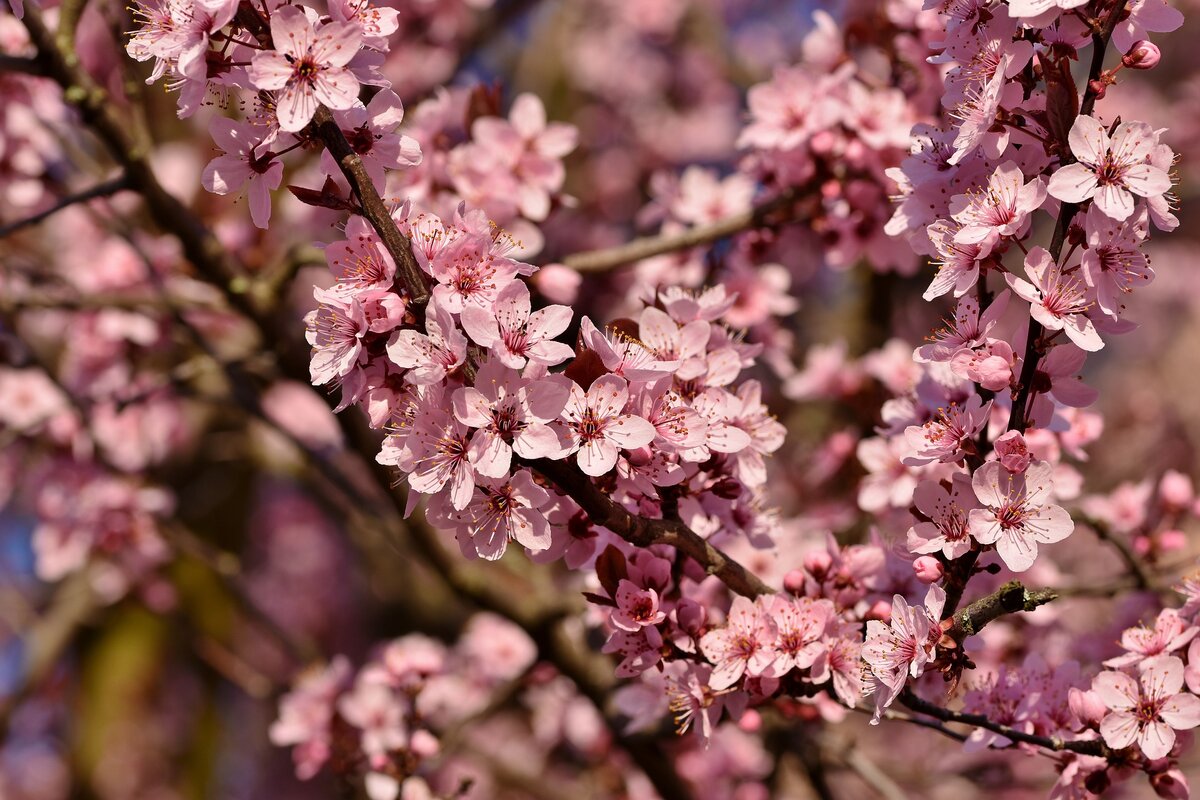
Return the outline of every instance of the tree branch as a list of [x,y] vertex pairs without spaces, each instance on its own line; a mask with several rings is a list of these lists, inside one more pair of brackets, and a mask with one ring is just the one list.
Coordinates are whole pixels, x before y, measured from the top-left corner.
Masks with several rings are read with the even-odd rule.
[[989,623],[1002,616],[1013,613],[1033,611],[1037,608],[1056,599],[1059,595],[1055,590],[1046,588],[1035,590],[1026,589],[1022,583],[1014,580],[1007,583],[991,594],[972,603],[950,617],[950,625],[945,630],[945,634],[960,644],[968,636],[976,634]]
[[953,711],[920,698],[906,688],[899,696],[901,703],[911,710],[945,722],[959,723],[985,729],[997,733],[1014,742],[1029,744],[1057,752],[1069,751],[1082,754],[1108,758],[1113,752],[1101,740],[1064,740],[1057,737],[1051,738],[1034,735],[993,721],[985,715]]
[[123,175],[111,180],[101,183],[86,190],[67,196],[49,208],[31,216],[0,226],[0,239],[24,228],[38,224],[54,214],[73,205],[103,197],[107,197],[129,188],[129,180]]
[[567,256],[562,262],[566,266],[579,272],[601,272],[654,256],[711,243],[746,230],[766,225],[770,216],[794,203],[799,199],[801,190],[792,188],[743,212],[707,225],[693,227],[676,234],[637,238],[626,244],[611,248],[582,252]]

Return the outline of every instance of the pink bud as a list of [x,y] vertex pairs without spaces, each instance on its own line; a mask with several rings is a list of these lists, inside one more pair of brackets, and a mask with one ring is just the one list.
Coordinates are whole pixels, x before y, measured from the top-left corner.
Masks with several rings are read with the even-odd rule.
[[813,134],[809,140],[809,148],[816,154],[828,153],[832,150],[836,140],[833,133],[828,130],[822,130]]
[[1178,769],[1173,769],[1158,773],[1151,776],[1150,781],[1151,785],[1158,796],[1170,800],[1187,800],[1190,796],[1188,783],[1185,775]]
[[1105,96],[1107,88],[1107,84],[1101,80],[1091,80],[1088,84],[1088,90],[1093,94],[1096,99],[1103,99]]
[[891,602],[886,600],[879,600],[870,607],[865,616],[866,620],[876,619],[885,622],[889,622],[891,617],[892,609]]
[[1133,547],[1135,553],[1141,556],[1146,556],[1150,553],[1152,542],[1149,536],[1139,535],[1134,538]]
[[437,754],[440,748],[439,742],[437,738],[426,730],[419,729],[412,734],[409,744],[409,749],[416,755],[422,758],[429,758]]
[[914,572],[918,580],[926,584],[931,584],[941,579],[944,573],[944,565],[933,556],[925,555],[917,558],[913,561],[913,566]]
[[1095,727],[1108,712],[1108,708],[1096,693],[1090,690],[1082,690],[1075,688],[1070,688],[1068,694],[1068,704],[1071,711],[1082,724],[1089,727]]
[[574,303],[577,298],[582,280],[582,276],[578,272],[560,264],[549,264],[541,267],[530,279],[539,292],[548,299],[555,303],[570,305]]
[[1180,472],[1173,470],[1166,470],[1159,485],[1159,494],[1164,503],[1176,509],[1182,510],[1191,504],[1194,498],[1194,487],[1190,477]]
[[760,713],[753,709],[747,709],[742,715],[737,724],[742,731],[748,733],[756,733],[762,728],[762,719]]
[[693,600],[685,598],[679,601],[676,611],[676,620],[680,627],[689,634],[696,635],[700,633],[706,620],[706,613],[704,607]]
[[1031,460],[1031,456],[1026,441],[1021,433],[1014,430],[1005,433],[996,440],[994,448],[1001,464],[1009,473],[1024,473],[1028,467]]
[[784,590],[794,595],[799,595],[803,593],[806,581],[806,573],[802,570],[797,569],[789,571],[784,577],[783,582]]
[[1139,40],[1133,44],[1129,51],[1122,59],[1122,64],[1126,67],[1136,69],[1153,69],[1161,60],[1161,52],[1158,46],[1147,40]]
[[827,573],[832,565],[832,557],[826,550],[814,550],[805,555],[803,565],[805,570],[815,577],[819,579]]
[[1187,537],[1185,533],[1176,529],[1162,531],[1157,537],[1158,548],[1163,552],[1173,552],[1183,550],[1187,545]]

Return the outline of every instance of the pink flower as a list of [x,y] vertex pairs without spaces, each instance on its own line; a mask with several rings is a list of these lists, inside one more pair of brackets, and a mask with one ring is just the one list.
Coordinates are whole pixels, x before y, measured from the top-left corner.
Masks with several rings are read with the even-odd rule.
[[916,507],[929,520],[918,523],[908,530],[907,543],[910,552],[921,554],[941,553],[950,561],[970,551],[971,541],[969,534],[968,513],[978,506],[967,476],[960,473],[954,475],[949,492],[940,482],[928,480],[920,483],[914,493],[913,500]]
[[997,113],[1006,100],[1017,100],[1020,96],[1019,84],[1006,83],[1006,74],[1014,55],[1006,54],[999,63],[994,74],[982,85],[966,90],[965,99],[952,113],[960,122],[953,144],[954,153],[946,161],[951,166],[959,164],[987,139],[994,139],[986,149],[989,156],[997,156],[1004,150],[1007,143],[1007,134],[993,134],[992,129],[995,123]]
[[1183,647],[1193,640],[1200,631],[1200,628],[1189,625],[1181,618],[1178,612],[1172,609],[1165,609],[1158,615],[1153,629],[1142,627],[1127,628],[1122,634],[1121,645],[1127,652],[1120,656],[1109,659],[1104,662],[1105,666],[1119,668],[1134,666],[1147,659],[1171,653]]
[[551,544],[549,523],[542,509],[550,500],[549,493],[535,483],[528,470],[521,470],[504,480],[482,479],[477,481],[471,502],[463,510],[450,515],[450,519],[457,529],[457,536],[465,555],[477,555],[487,560],[496,560],[503,556],[509,541],[515,541],[532,552],[545,551]]
[[270,24],[275,50],[255,52],[248,70],[250,81],[256,88],[268,91],[280,90],[276,96],[276,112],[281,130],[295,133],[305,127],[315,114],[319,103],[336,110],[350,109],[358,98],[359,81],[346,66],[359,51],[363,35],[361,27],[355,23],[333,22],[317,26],[299,6],[283,6],[274,11]]
[[407,382],[420,385],[440,382],[448,374],[464,363],[466,356],[466,338],[458,329],[449,311],[442,307],[436,298],[431,299],[427,308],[425,323],[428,334],[409,329],[399,331],[393,335],[387,346],[387,354],[394,363],[409,370],[404,377]]
[[[386,188],[386,171],[420,164],[422,157],[421,148],[416,140],[396,131],[404,117],[404,109],[399,97],[391,90],[381,90],[365,106],[357,99],[349,108],[335,112],[334,116],[352,148],[360,157],[376,189],[382,193]],[[340,176],[341,171],[327,149],[321,152],[322,169],[329,175]],[[378,11],[396,13],[394,9],[372,9]]]
[[910,607],[904,597],[898,594],[894,595],[890,623],[870,619],[867,623],[866,638],[862,648],[862,659],[865,665],[864,678],[868,693],[875,693],[875,712],[871,724],[877,724],[885,708],[894,701],[910,677],[919,677],[924,671],[924,666],[933,658],[937,643],[941,637],[940,619],[945,600],[945,592],[940,586],[932,585],[928,590],[923,607]]
[[217,116],[211,122],[210,133],[224,154],[215,158],[205,167],[201,180],[205,189],[216,194],[224,195],[236,191],[248,183],[247,193],[252,222],[258,227],[264,229],[268,226],[271,211],[270,192],[278,188],[283,177],[283,164],[270,152],[260,155],[255,152],[262,141],[259,128],[248,123],[240,123],[226,117]]
[[363,217],[355,215],[348,219],[345,229],[346,239],[329,244],[325,249],[325,258],[330,271],[338,279],[338,287],[351,294],[368,289],[392,289],[395,276],[395,264],[369,222]]
[[1060,168],[1049,178],[1048,191],[1051,196],[1068,203],[1081,203],[1093,197],[1101,211],[1114,220],[1123,221],[1134,212],[1133,194],[1148,198],[1158,198],[1170,189],[1171,182],[1167,172],[1149,163],[1149,158],[1157,143],[1157,136],[1152,128],[1144,122],[1125,122],[1120,124],[1110,138],[1105,126],[1093,117],[1082,115],[1076,118],[1069,134],[1069,143],[1077,162]]
[[913,453],[903,459],[904,465],[919,466],[935,461],[942,463],[956,463],[975,450],[974,437],[987,425],[992,404],[990,400],[985,404],[979,395],[972,395],[962,407],[952,402],[948,408],[939,408],[935,418],[920,426],[909,426],[905,431],[905,438]]
[[704,656],[716,666],[709,680],[709,688],[720,691],[734,685],[745,673],[754,676],[763,675],[778,656],[774,646],[776,635],[774,623],[757,603],[739,595],[734,599],[725,625],[704,634],[699,643]]
[[773,647],[779,655],[763,675],[780,678],[792,670],[810,668],[826,653],[827,645],[822,640],[827,626],[835,617],[835,608],[830,600],[804,597],[792,599],[777,595],[766,601],[766,612],[774,624],[777,636]]
[[1094,205],[1088,211],[1086,218],[1087,244],[1081,259],[1082,272],[1089,287],[1095,290],[1098,304],[1103,312],[1116,320],[1124,308],[1123,298],[1135,289],[1148,284],[1154,276],[1141,246],[1147,234],[1147,216],[1145,212],[1136,213],[1124,223],[1113,222]]
[[1032,457],[1027,444],[1022,434],[1018,431],[1009,431],[996,439],[993,448],[1002,466],[1011,473],[1024,473],[1031,462]]
[[563,158],[575,148],[578,132],[574,126],[561,123],[547,123],[545,110],[540,99],[530,93],[524,93],[515,98],[507,121],[497,117],[486,116],[476,119],[471,130],[473,141],[502,167],[511,171],[516,180],[516,203],[523,217],[535,221],[544,220],[549,213],[551,195],[561,189],[564,178]]
[[661,609],[658,594],[654,589],[641,587],[627,579],[621,579],[618,585],[615,598],[616,608],[612,613],[610,618],[613,625],[625,631],[635,632],[644,627],[656,625],[666,619],[666,613]]
[[331,724],[336,699],[346,687],[351,671],[351,666],[345,657],[339,655],[323,670],[306,674],[298,682],[295,687],[280,700],[278,718],[270,725],[269,734],[271,742],[278,746],[295,746],[294,756],[297,777],[306,780],[314,776],[330,755]]
[[988,461],[974,472],[972,483],[976,496],[984,507],[969,511],[970,534],[981,544],[995,544],[998,554],[1008,568],[1015,572],[1023,572],[1031,567],[1036,557],[1039,543],[1054,543],[1064,539],[1073,532],[1074,525],[1070,515],[1059,506],[1041,503],[1052,489],[1053,467],[1046,461],[1034,461],[1023,475],[1011,473],[996,461]]
[[1041,206],[1046,196],[1046,188],[1041,178],[1037,177],[1025,184],[1022,169],[1011,161],[1006,161],[995,170],[983,188],[952,197],[949,206],[949,214],[962,226],[955,235],[955,242],[980,245],[980,255],[988,255],[1000,238],[1019,238],[1028,230],[1030,214]]
[[1183,24],[1184,18],[1183,14],[1164,0],[1130,0],[1126,6],[1126,14],[1113,30],[1112,41],[1123,53],[1128,52],[1136,42],[1150,38],[1148,32],[1173,32]]
[[935,264],[938,271],[923,295],[923,299],[930,301],[951,291],[955,297],[962,297],[972,289],[979,279],[979,260],[987,255],[981,243],[966,243],[959,240],[960,228],[944,220],[938,220],[927,227],[926,232],[936,252]]
[[1143,663],[1138,680],[1123,672],[1107,671],[1101,673],[1093,680],[1093,689],[1111,711],[1100,723],[1100,732],[1106,744],[1116,750],[1137,744],[1148,759],[1166,758],[1175,742],[1175,731],[1191,729],[1200,724],[1200,698],[1193,695],[1180,693],[1184,679],[1184,664],[1178,657],[1160,656]]
[[[472,501],[475,482],[475,471],[469,457],[469,429],[450,415],[443,407],[419,408],[409,437],[411,452],[411,471],[408,477],[409,484],[417,492],[424,494],[439,494],[446,490],[452,509],[463,510]],[[436,394],[426,397],[436,399]]]
[[972,297],[963,297],[958,301],[953,317],[945,320],[944,326],[933,333],[930,343],[914,350],[914,360],[920,363],[949,361],[962,348],[974,348],[983,344],[987,336],[996,325],[1007,306],[1012,293],[1005,291],[998,295],[981,315],[978,301]]
[[404,749],[410,739],[405,717],[405,708],[399,694],[386,684],[370,680],[367,673],[362,673],[356,683],[353,691],[343,696],[337,706],[338,712],[343,719],[360,730],[360,741],[362,749],[373,766],[383,766],[388,760],[390,751]]
[[637,676],[662,660],[663,641],[661,632],[654,626],[644,626],[635,631],[618,630],[613,633],[602,648],[603,653],[620,655],[622,659],[613,673],[619,678],[629,678]]
[[571,441],[569,452],[578,452],[577,461],[580,468],[586,475],[599,476],[609,472],[615,465],[619,449],[631,450],[649,444],[656,435],[655,427],[646,420],[634,415],[622,413],[628,401],[627,381],[617,375],[604,375],[594,381],[586,393],[576,384],[572,383],[570,387],[571,392],[561,416],[566,425]]
[[472,304],[464,307],[461,318],[463,327],[473,340],[482,347],[490,348],[500,362],[511,368],[520,369],[529,361],[549,366],[557,365],[574,354],[570,345],[552,340],[563,332],[571,321],[572,313],[569,307],[555,304],[531,313],[530,293],[524,282],[514,281],[498,293],[491,310]]
[[490,360],[478,369],[475,385],[459,388],[453,393],[452,406],[455,417],[464,424],[477,429],[471,436],[469,453],[479,474],[500,479],[508,474],[513,452],[526,459],[558,457],[562,450],[558,434],[547,424],[558,418],[564,407],[569,394],[569,385],[560,379],[525,380],[496,361]]
[[596,353],[607,370],[630,381],[652,381],[671,374],[681,366],[677,360],[665,361],[659,359],[647,345],[616,330],[602,331],[595,326],[587,316],[581,319],[580,336],[585,345]]
[[1079,275],[1065,272],[1044,248],[1034,246],[1025,258],[1025,267],[1032,283],[1006,272],[1005,277],[1013,292],[1031,304],[1030,315],[1048,330],[1063,330],[1074,343],[1086,351],[1097,351],[1103,348],[1104,343],[1087,313],[1094,304],[1088,285]]
[[307,340],[313,348],[310,363],[310,375],[314,385],[335,383],[345,378],[358,363],[360,356],[364,353],[362,341],[369,329],[363,306],[356,297],[344,297],[333,290],[318,289],[314,289],[314,296],[319,303],[318,308],[306,314]]

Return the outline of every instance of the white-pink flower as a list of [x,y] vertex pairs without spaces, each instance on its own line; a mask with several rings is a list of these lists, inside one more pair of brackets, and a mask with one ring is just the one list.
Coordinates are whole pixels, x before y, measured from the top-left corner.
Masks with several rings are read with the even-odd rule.
[[1157,135],[1149,125],[1143,122],[1122,122],[1110,137],[1104,124],[1090,116],[1082,115],[1076,118],[1068,137],[1072,152],[1077,161],[1059,169],[1049,178],[1048,191],[1051,196],[1068,203],[1080,203],[1092,198],[1101,211],[1116,221],[1126,220],[1134,211],[1134,195],[1149,198],[1158,198],[1171,188],[1171,179],[1166,171],[1150,163],[1149,159],[1157,144]]
[[866,635],[861,654],[866,667],[863,678],[867,692],[875,694],[875,712],[870,724],[877,724],[885,708],[894,701],[910,677],[919,677],[924,671],[924,666],[932,659],[941,636],[940,620],[946,597],[943,589],[936,584],[930,586],[923,607],[910,607],[904,597],[898,594],[893,596],[890,623],[874,620],[868,621]]
[[1094,288],[1099,308],[1109,316],[1117,320],[1124,308],[1124,297],[1135,289],[1146,285],[1155,277],[1141,246],[1147,234],[1147,213],[1143,211],[1135,214],[1123,222],[1115,222],[1093,205],[1088,211],[1086,218],[1087,247],[1081,258],[1081,268],[1088,286]]
[[542,508],[550,502],[550,494],[535,483],[528,470],[521,470],[504,479],[482,479],[477,481],[471,502],[461,511],[450,516],[457,529],[457,537],[465,554],[478,556],[488,560],[498,560],[504,553],[509,541],[515,541],[534,553],[546,550],[552,544],[549,523]]
[[970,452],[974,452],[974,438],[987,423],[992,405],[991,401],[984,403],[980,395],[972,395],[962,406],[952,402],[948,407],[938,409],[936,416],[923,425],[915,425],[905,428],[905,439],[912,453],[903,459],[904,463],[910,466],[920,466],[931,462],[952,463],[960,461]]
[[778,657],[774,645],[776,634],[774,621],[753,601],[739,595],[734,599],[725,626],[707,632],[701,639],[700,646],[704,655],[715,667],[709,680],[709,687],[715,690],[725,689],[733,685],[745,674],[755,676],[763,674]]
[[966,553],[971,547],[968,520],[968,513],[978,505],[968,478],[965,474],[955,473],[949,491],[940,482],[931,480],[921,481],[914,493],[913,499],[916,509],[929,520],[920,522],[909,529],[907,536],[908,549],[915,554],[931,554],[940,552],[948,559],[954,559]]
[[1109,659],[1104,662],[1105,666],[1119,668],[1133,666],[1147,659],[1170,653],[1183,647],[1193,640],[1200,632],[1200,628],[1187,624],[1175,609],[1164,609],[1158,616],[1152,629],[1139,626],[1128,628],[1122,633],[1121,645],[1127,652],[1120,656]]
[[1009,273],[1005,273],[1005,278],[1015,294],[1031,304],[1030,315],[1048,330],[1063,330],[1076,345],[1084,350],[1092,352],[1103,349],[1104,343],[1087,313],[1094,305],[1093,294],[1087,283],[1079,273],[1063,270],[1043,247],[1030,248],[1024,262],[1026,271],[1031,280],[1027,281]]
[[357,23],[333,22],[317,25],[299,6],[281,6],[272,14],[270,26],[275,49],[254,53],[248,72],[251,83],[258,89],[276,92],[276,113],[281,130],[295,132],[305,127],[312,118],[320,104],[336,110],[350,109],[358,98],[359,81],[346,66],[359,51],[363,35],[361,27]]
[[948,221],[939,219],[928,226],[926,232],[935,252],[934,262],[937,267],[937,273],[922,296],[928,302],[951,291],[956,298],[963,297],[974,287],[979,278],[979,261],[987,255],[981,243],[969,243],[959,240],[960,227]]
[[430,301],[426,311],[426,334],[410,329],[402,330],[393,335],[387,346],[387,354],[394,363],[409,370],[404,377],[407,382],[420,385],[439,382],[449,373],[464,363],[466,356],[466,338],[458,329],[451,314],[441,306],[435,297]]
[[526,380],[497,361],[489,360],[479,368],[474,386],[458,388],[452,396],[452,408],[457,420],[475,429],[471,436],[469,453],[479,474],[499,479],[509,473],[513,453],[528,459],[559,457],[563,448],[558,435],[548,424],[561,414],[569,394],[568,382],[561,379]]
[[1181,692],[1184,681],[1184,664],[1180,658],[1163,655],[1144,662],[1138,679],[1122,672],[1104,671],[1093,680],[1093,690],[1111,711],[1100,723],[1100,732],[1106,744],[1113,749],[1123,749],[1136,743],[1148,759],[1166,758],[1175,742],[1175,731],[1191,729],[1200,724],[1200,698]]
[[628,400],[628,385],[624,379],[615,375],[604,375],[594,381],[586,393],[575,382],[570,385],[571,394],[561,415],[571,440],[570,452],[578,451],[577,461],[580,468],[586,475],[599,476],[608,472],[615,466],[619,449],[629,450],[647,445],[655,438],[656,430],[650,422],[636,415],[623,413]]
[[497,359],[506,366],[516,369],[523,368],[528,361],[549,366],[557,365],[574,354],[570,345],[552,340],[569,326],[572,315],[571,308],[561,305],[551,305],[532,312],[530,294],[525,282],[514,281],[499,292],[491,309],[472,304],[464,307],[461,317],[463,327],[473,340],[482,347],[490,348]]
[[610,617],[612,624],[618,628],[626,631],[635,632],[644,627],[657,625],[667,617],[661,608],[658,593],[652,588],[643,588],[628,579],[621,579],[618,585],[615,598],[616,606]]
[[805,597],[792,598],[776,595],[766,602],[768,615],[774,623],[776,634],[774,648],[777,653],[776,659],[764,673],[767,677],[781,677],[794,669],[810,669],[828,651],[828,645],[823,639],[826,627],[836,616],[835,607],[830,600]]
[[1000,238],[1021,237],[1029,228],[1030,215],[1043,204],[1046,196],[1046,187],[1040,175],[1026,183],[1022,169],[1012,161],[1007,161],[997,167],[984,187],[951,197],[948,213],[962,226],[955,234],[955,241],[962,244],[976,244],[980,246],[980,255],[988,255]]
[[203,171],[201,182],[206,191],[222,195],[234,192],[246,184],[251,218],[257,227],[265,229],[269,222],[271,210],[271,192],[279,187],[283,174],[283,164],[269,152],[259,155],[256,151],[262,141],[261,131],[253,125],[218,116],[211,122],[210,131],[216,144],[224,153],[210,161]]
[[1034,461],[1023,474],[1012,474],[997,461],[989,461],[976,470],[972,479],[973,489],[982,506],[969,512],[970,533],[980,544],[994,544],[1005,565],[1014,572],[1023,572],[1031,567],[1037,555],[1038,545],[1061,541],[1071,534],[1074,524],[1069,514],[1061,507],[1043,502],[1052,490],[1053,467],[1046,461]]

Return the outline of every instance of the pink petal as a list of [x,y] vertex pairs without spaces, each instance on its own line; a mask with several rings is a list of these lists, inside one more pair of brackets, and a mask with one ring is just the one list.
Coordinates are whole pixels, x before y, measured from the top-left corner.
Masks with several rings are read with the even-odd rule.
[[358,80],[349,70],[338,68],[320,71],[313,81],[312,89],[315,96],[321,103],[332,109],[348,109],[358,100],[359,86]]
[[1108,708],[1118,712],[1125,711],[1135,708],[1139,701],[1140,693],[1136,680],[1124,672],[1105,671],[1096,676],[1093,681],[1092,689]]
[[1082,164],[1075,163],[1061,168],[1052,175],[1047,186],[1047,191],[1051,196],[1064,202],[1073,203],[1080,203],[1094,195],[1097,185],[1097,178],[1094,170]]

